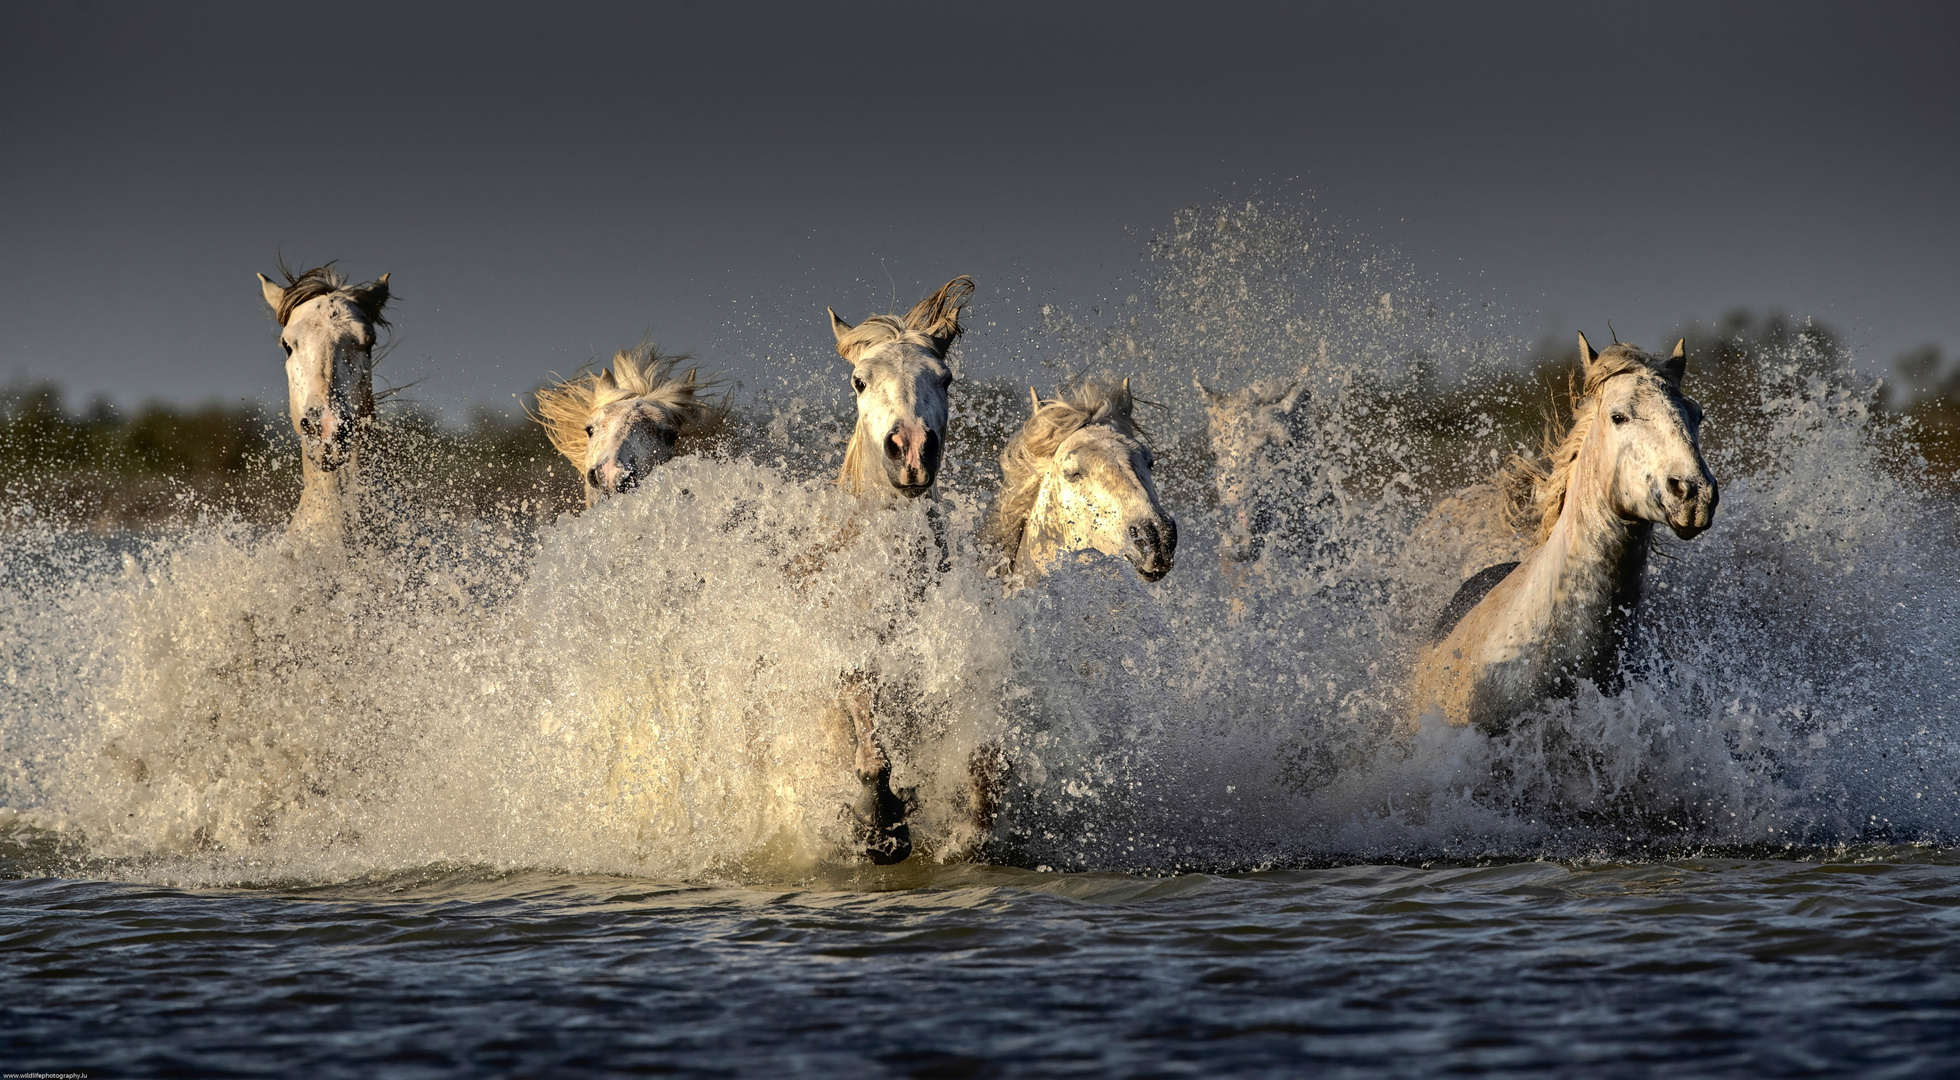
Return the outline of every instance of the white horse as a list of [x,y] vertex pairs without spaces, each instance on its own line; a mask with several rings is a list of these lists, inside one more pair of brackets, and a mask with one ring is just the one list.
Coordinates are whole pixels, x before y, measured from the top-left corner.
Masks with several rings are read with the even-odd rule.
[[912,499],[932,490],[944,452],[952,372],[946,361],[947,351],[963,330],[959,319],[976,286],[964,275],[949,282],[903,315],[872,315],[854,327],[828,309],[838,353],[853,366],[851,380],[856,398],[857,420],[838,479],[838,484],[854,494],[898,494]]
[[[851,379],[858,417],[836,482],[851,494],[873,499],[916,498],[933,490],[943,458],[953,376],[946,352],[963,331],[960,317],[975,288],[972,279],[961,275],[917,303],[904,315],[874,315],[853,326],[828,310],[838,353],[852,365]],[[879,717],[902,710],[900,690],[884,685],[873,672],[848,672],[830,710],[829,722],[847,732],[855,748],[854,767],[865,793],[854,811],[864,852],[876,865],[902,862],[913,851],[905,801],[890,787],[891,761],[880,734]],[[976,815],[985,819],[991,812],[976,800]]]
[[582,476],[588,509],[604,498],[634,489],[651,471],[671,459],[682,436],[710,432],[726,417],[727,406],[705,400],[699,395],[715,383],[698,379],[696,367],[676,376],[675,369],[688,357],[663,355],[650,343],[616,352],[612,368],[558,382],[536,392],[537,407],[531,418],[543,426],[551,442]]
[[258,274],[264,299],[281,328],[280,341],[286,355],[290,416],[301,443],[304,486],[287,535],[341,548],[359,523],[364,495],[361,457],[376,414],[372,380],[377,330],[388,325],[382,313],[390,294],[387,273],[366,284],[351,284],[329,264],[295,275],[282,270],[285,286]]
[[1008,558],[1011,577],[1024,583],[1040,577],[1059,556],[1088,549],[1127,559],[1145,580],[1158,581],[1172,569],[1177,539],[1177,523],[1164,509],[1151,474],[1154,458],[1135,425],[1129,378],[1117,383],[1089,382],[1058,398],[1045,401],[1031,388],[1032,414],[1000,454],[1004,487],[990,514],[986,536]]
[[1680,392],[1685,368],[1684,342],[1664,362],[1630,345],[1616,344],[1597,354],[1580,334],[1583,382],[1573,398],[1571,425],[1549,450],[1547,461],[1514,461],[1505,489],[1529,491],[1537,545],[1518,563],[1490,567],[1467,582],[1444,611],[1435,628],[1436,643],[1418,660],[1411,722],[1437,710],[1452,725],[1474,724],[1501,733],[1519,713],[1541,699],[1569,694],[1578,679],[1605,686],[1617,673],[1622,648],[1639,595],[1654,523],[1665,523],[1684,541],[1709,528],[1718,500],[1717,484],[1701,455],[1698,438],[1702,410]]
[[1193,383],[1205,403],[1208,440],[1215,464],[1215,487],[1222,525],[1220,549],[1221,564],[1230,572],[1231,564],[1257,562],[1270,540],[1278,536],[1313,531],[1310,524],[1291,520],[1300,508],[1282,481],[1280,452],[1293,444],[1293,414],[1305,390],[1301,381],[1256,383],[1236,392],[1213,391],[1193,376]]

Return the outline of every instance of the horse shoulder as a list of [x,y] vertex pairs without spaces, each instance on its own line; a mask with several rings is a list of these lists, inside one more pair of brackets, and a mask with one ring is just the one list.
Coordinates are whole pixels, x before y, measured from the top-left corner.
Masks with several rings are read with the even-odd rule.
[[1480,571],[1462,584],[1438,616],[1430,635],[1431,644],[1438,643],[1447,638],[1468,613],[1476,607],[1521,564],[1518,560],[1490,566]]

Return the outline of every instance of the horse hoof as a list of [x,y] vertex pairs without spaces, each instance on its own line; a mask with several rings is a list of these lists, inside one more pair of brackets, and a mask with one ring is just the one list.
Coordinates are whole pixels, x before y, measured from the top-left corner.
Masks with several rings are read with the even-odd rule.
[[852,811],[856,824],[857,839],[867,857],[876,865],[892,865],[903,861],[911,855],[912,847],[907,821],[908,809],[903,799],[890,788],[888,768],[867,779],[857,805]]
[[900,823],[886,831],[873,842],[866,845],[865,852],[873,864],[882,866],[899,864],[909,858],[912,851],[908,825]]

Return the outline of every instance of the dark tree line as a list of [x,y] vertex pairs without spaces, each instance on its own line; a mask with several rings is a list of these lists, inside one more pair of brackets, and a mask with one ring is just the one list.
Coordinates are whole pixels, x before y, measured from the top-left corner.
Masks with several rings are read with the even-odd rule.
[[[157,404],[126,413],[103,403],[70,413],[55,386],[42,384],[0,389],[0,529],[31,514],[96,529],[147,528],[216,514],[276,525],[290,513],[300,487],[295,438],[284,415],[248,405],[177,409]],[[1960,364],[1930,345],[1900,358],[1890,393],[1853,373],[1838,335],[1814,322],[1736,310],[1714,324],[1687,328],[1688,391],[1708,412],[1704,444],[1746,457],[1774,413],[1761,403],[1809,384],[1861,400],[1901,451],[1901,466],[1942,487],[1960,488]],[[1561,402],[1577,363],[1575,343],[1544,341],[1521,361],[1488,366],[1466,378],[1443,378],[1420,356],[1396,373],[1354,390],[1399,420],[1413,443],[1425,489],[1441,492],[1489,476],[1497,456],[1534,446]],[[581,505],[578,480],[529,419],[480,410],[463,426],[444,425],[429,413],[406,405],[385,409],[379,436],[424,504],[438,512],[547,518]],[[964,489],[986,488],[1000,446],[1025,415],[1026,386],[1002,382],[964,385],[950,435],[964,451],[945,479]],[[1200,429],[1184,422],[1181,434],[1158,445],[1160,480],[1180,499],[1205,498],[1210,455]],[[767,455],[759,417],[737,418],[747,450]],[[840,448],[849,424],[826,435]]]

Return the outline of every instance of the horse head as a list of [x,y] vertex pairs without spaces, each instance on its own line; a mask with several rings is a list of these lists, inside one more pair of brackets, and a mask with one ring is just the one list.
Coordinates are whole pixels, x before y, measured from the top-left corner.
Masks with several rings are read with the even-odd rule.
[[[1064,401],[1043,402],[1031,391],[1035,414],[1002,454],[1010,488],[1037,486],[1022,527],[1020,557],[1036,568],[1061,553],[1091,549],[1130,561],[1144,579],[1157,582],[1172,569],[1177,539],[1176,521],[1165,511],[1151,475],[1155,456],[1139,436],[1131,415],[1133,401],[1127,377],[1119,384],[1087,384]],[[1012,490],[1001,501],[1017,502]]]
[[284,287],[259,274],[263,296],[281,327],[280,342],[286,354],[290,417],[300,438],[305,461],[316,470],[331,471],[344,463],[361,430],[375,414],[372,386],[373,352],[378,328],[388,325],[382,311],[390,296],[387,273],[367,284],[351,285],[330,264],[295,275],[287,273]]
[[[602,497],[631,491],[652,469],[672,459],[684,423],[672,410],[651,398],[622,395],[594,410],[586,430],[589,439],[585,473],[586,480]],[[620,393],[611,372],[602,372],[597,386],[602,396]]]
[[1609,504],[1622,519],[1667,524],[1680,539],[1690,539],[1709,527],[1719,499],[1718,486],[1703,457],[1699,445],[1700,407],[1680,391],[1685,371],[1685,343],[1680,341],[1665,362],[1630,345],[1614,344],[1602,353],[1594,351],[1581,333],[1579,337],[1586,393],[1591,400],[1592,420],[1589,437],[1600,440],[1595,459],[1612,475],[1599,478],[1610,486]]
[[1271,449],[1292,444],[1291,417],[1305,390],[1301,380],[1256,383],[1238,392],[1218,392],[1206,387],[1194,375],[1193,384],[1204,400],[1207,418],[1207,433],[1215,464],[1216,488],[1225,529],[1221,541],[1222,553],[1233,561],[1248,562],[1259,558],[1262,538],[1279,525],[1272,502],[1258,497],[1267,478],[1260,475],[1263,466],[1270,466]]
[[882,479],[882,485],[909,498],[931,490],[943,459],[952,372],[946,361],[947,350],[963,330],[959,318],[975,287],[972,279],[962,276],[951,281],[913,307],[905,316],[873,315],[854,327],[829,311],[838,353],[852,365],[851,383],[856,397],[857,422],[840,481],[860,491],[873,477]]
[[585,479],[588,507],[609,496],[631,491],[655,469],[672,459],[681,437],[711,427],[726,410],[701,398],[698,393],[714,383],[698,380],[696,368],[675,376],[674,371],[685,356],[662,356],[650,343],[617,352],[611,368],[542,389],[537,394],[538,410],[533,417],[544,426],[554,445]]

